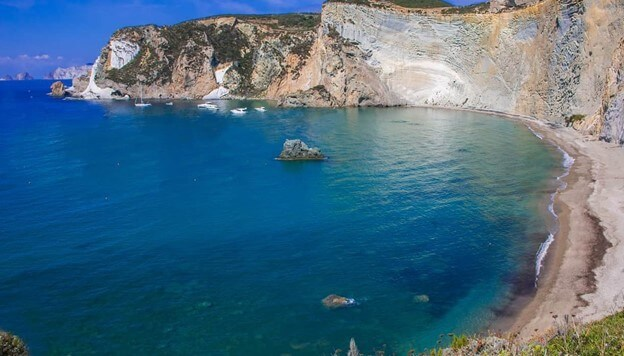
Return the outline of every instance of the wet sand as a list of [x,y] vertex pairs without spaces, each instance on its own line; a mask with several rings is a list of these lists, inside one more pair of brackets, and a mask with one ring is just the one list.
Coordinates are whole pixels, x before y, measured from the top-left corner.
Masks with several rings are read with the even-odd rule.
[[571,128],[552,127],[542,122],[520,117],[508,116],[524,122],[547,140],[558,146],[574,158],[575,162],[566,178],[567,187],[555,196],[555,210],[559,219],[559,230],[545,260],[537,289],[529,293],[519,295],[495,324],[495,328],[517,335],[523,340],[544,338],[552,334],[567,316],[582,322],[589,322],[616,312],[624,307],[624,238],[624,149],[612,144],[598,141],[591,137],[585,137]]

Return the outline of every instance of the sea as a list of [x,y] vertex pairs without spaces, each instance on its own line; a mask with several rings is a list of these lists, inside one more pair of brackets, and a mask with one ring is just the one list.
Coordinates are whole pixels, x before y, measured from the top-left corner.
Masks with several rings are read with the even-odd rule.
[[[557,225],[548,207],[564,173],[562,152],[518,121],[479,113],[426,108],[353,108],[337,109],[281,108],[263,101],[218,101],[219,111],[198,110],[199,101],[175,101],[173,106],[154,100],[151,107],[137,108],[130,102],[61,100],[47,96],[51,81],[0,82],[0,328],[23,337],[33,355],[245,355],[329,355],[348,348],[352,337],[363,353],[408,354],[448,345],[453,335],[487,331],[518,293],[531,293],[535,287],[538,252]],[[328,155],[326,161],[286,162],[276,160],[286,139],[300,139]],[[330,310],[320,302],[331,293],[356,300],[354,306]],[[247,115],[232,115],[229,109],[249,107]],[[265,105],[267,112],[252,110]]]

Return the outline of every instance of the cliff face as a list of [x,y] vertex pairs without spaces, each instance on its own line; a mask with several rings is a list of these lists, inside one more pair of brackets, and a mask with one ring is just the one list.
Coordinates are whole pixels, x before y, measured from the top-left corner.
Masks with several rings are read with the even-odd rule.
[[599,132],[601,139],[615,143],[624,144],[624,41],[622,41],[616,51],[613,58],[613,64],[609,70],[607,76],[607,85],[602,102],[602,106],[597,116],[598,122],[602,124]]
[[107,87],[136,96],[141,85],[145,97],[259,97],[277,100],[284,105],[313,106],[428,105],[496,110],[564,123],[574,116],[574,127],[610,140],[621,140],[623,100],[622,87],[622,41],[624,37],[624,3],[620,0],[545,0],[534,4],[539,0],[496,0],[491,3],[491,13],[464,13],[460,11],[407,9],[385,4],[359,5],[346,2],[329,2],[324,5],[321,20],[313,16],[226,17],[197,20],[170,27],[149,26],[124,29],[115,33],[96,62],[95,82],[101,87]]
[[122,29],[115,33],[94,64],[95,74],[91,86],[86,78],[77,79],[73,85],[88,98],[105,98],[114,93],[136,97],[142,92],[144,97],[159,98],[207,98],[258,97],[279,100],[285,105],[335,106],[380,105],[391,102],[393,97],[379,80],[379,75],[366,64],[364,52],[333,33],[324,32],[320,27],[320,15],[281,15],[257,17],[225,17],[196,20],[169,27],[146,26]]
[[[290,15],[278,17],[231,17],[211,18],[186,22],[169,27],[145,26],[121,29],[114,34],[94,64],[95,72],[95,81],[98,87],[109,87],[122,93],[137,96],[142,89],[144,97],[183,98],[200,98],[207,95],[222,96],[229,92],[237,96],[262,96],[276,79],[298,70],[307,59],[310,48],[316,39],[316,30],[319,20],[319,15]],[[76,82],[81,90],[86,88],[85,80]]]
[[369,65],[380,72],[382,80],[407,105],[433,105],[487,109],[529,115],[544,119],[561,121],[575,114],[591,115],[599,110],[605,89],[608,70],[612,65],[613,54],[624,34],[624,3],[614,0],[547,0],[536,5],[503,13],[445,15],[441,13],[399,12],[393,9],[382,9],[344,4],[333,4],[324,7],[323,26],[333,28],[343,37],[358,44],[359,48],[370,54]]

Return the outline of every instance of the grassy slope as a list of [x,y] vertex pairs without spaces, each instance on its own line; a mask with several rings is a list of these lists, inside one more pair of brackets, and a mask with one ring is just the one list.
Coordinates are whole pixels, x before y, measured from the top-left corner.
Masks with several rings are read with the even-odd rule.
[[452,336],[450,349],[438,349],[430,351],[428,355],[490,355],[523,356],[588,355],[596,355],[619,356],[624,355],[624,312],[620,312],[601,320],[584,326],[565,317],[552,337],[547,337],[542,341],[537,341],[529,343],[520,343],[512,339],[510,340],[494,338],[493,342],[487,338],[469,338],[465,336]]
[[624,312],[621,312],[608,317],[600,321],[583,326],[579,326],[572,323],[565,326],[565,330],[559,335],[550,340],[545,347],[548,354],[555,355],[563,354],[574,355],[624,355]]

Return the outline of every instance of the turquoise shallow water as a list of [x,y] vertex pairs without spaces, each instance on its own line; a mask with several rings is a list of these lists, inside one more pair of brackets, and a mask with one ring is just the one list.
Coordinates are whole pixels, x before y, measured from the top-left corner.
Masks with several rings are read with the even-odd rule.
[[[345,349],[353,336],[362,350],[407,351],[435,346],[440,333],[476,331],[485,328],[515,290],[532,286],[535,253],[548,234],[546,207],[555,177],[561,173],[561,154],[532,135],[524,124],[474,113],[426,109],[276,109],[235,118],[224,110],[217,114],[197,110],[193,102],[177,102],[173,108],[160,104],[142,111],[127,103],[95,103],[57,100],[44,96],[49,82],[0,83],[0,327],[24,336],[34,354],[329,354],[339,347]],[[322,149],[331,158],[324,162],[275,162],[285,138],[299,138]],[[357,299],[358,307],[328,311],[320,303],[331,292]],[[414,296],[427,294],[429,303],[415,303]],[[240,102],[220,103],[223,108],[240,106]]]

